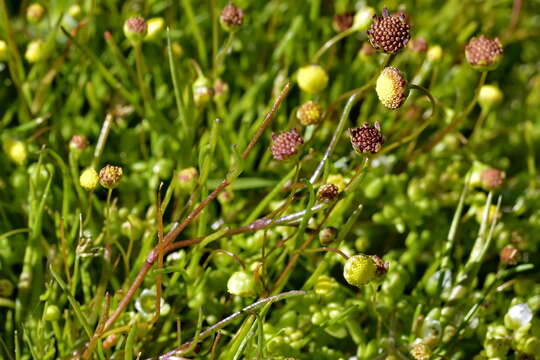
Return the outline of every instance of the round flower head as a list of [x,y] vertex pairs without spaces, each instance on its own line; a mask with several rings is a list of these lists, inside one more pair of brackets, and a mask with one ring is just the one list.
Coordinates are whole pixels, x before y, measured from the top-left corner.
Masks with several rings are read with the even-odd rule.
[[507,313],[504,317],[504,322],[506,327],[512,330],[516,330],[520,328],[529,324],[533,318],[533,314],[531,308],[526,303],[520,303],[522,304],[517,304],[513,306],[509,309]]
[[328,83],[328,76],[325,70],[319,65],[310,65],[299,68],[297,75],[297,79],[299,87],[304,91],[311,94],[318,93],[325,89]]
[[482,35],[480,37],[471,39],[465,48],[465,56],[470,65],[479,70],[491,70],[497,67],[503,52],[502,46],[498,38],[490,39]]
[[87,148],[89,144],[88,139],[83,135],[74,135],[71,139],[69,145],[70,149],[74,151],[81,151]]
[[342,32],[347,30],[353,26],[354,18],[355,15],[354,12],[345,12],[347,13],[338,14],[333,17],[333,21],[332,23],[333,29],[337,32]]
[[423,37],[419,37],[419,38],[411,40],[409,43],[409,48],[414,52],[419,53],[426,52],[428,48],[428,45],[426,41]]
[[193,100],[196,106],[203,107],[212,99],[213,95],[213,88],[210,82],[207,78],[200,76],[195,81],[192,86]]
[[442,47],[439,45],[433,45],[428,48],[427,53],[427,59],[431,62],[437,62],[441,60],[443,54]]
[[44,60],[47,56],[46,45],[44,40],[39,39],[33,40],[28,43],[24,56],[29,63],[35,63]]
[[235,29],[243,24],[244,17],[244,13],[242,9],[237,8],[234,4],[230,3],[225,6],[220,15],[220,22],[222,26],[226,31],[230,31]]
[[141,17],[131,17],[126,20],[123,27],[124,34],[129,41],[134,45],[139,44],[143,41],[146,35],[148,30],[148,26],[146,21]]
[[32,3],[34,4],[29,5],[26,13],[27,21],[34,24],[39,22],[42,20],[45,13],[45,9],[41,4],[37,3]]
[[375,49],[384,51],[386,53],[395,53],[401,50],[406,46],[410,39],[410,26],[406,23],[406,19],[404,13],[389,15],[388,11],[385,7],[382,12],[382,16],[374,15],[372,24],[367,33],[370,42]]
[[21,141],[10,138],[6,138],[3,143],[3,147],[5,152],[8,156],[10,160],[17,164],[21,166],[25,164],[27,160],[28,154],[27,148],[25,143]]
[[155,17],[157,18],[152,18],[148,20],[147,25],[147,32],[144,39],[146,41],[151,41],[159,39],[159,38],[162,34],[165,27],[165,20],[161,17]]
[[518,249],[512,245],[507,245],[501,250],[500,255],[500,261],[502,264],[509,265],[516,265],[518,262],[520,258],[520,254]]
[[504,182],[505,176],[505,172],[494,168],[488,168],[481,173],[481,183],[483,188],[488,191],[497,189],[501,187]]
[[381,72],[381,73],[377,79],[376,86],[376,92],[381,103],[386,107],[390,109],[397,109],[404,103],[407,97],[408,93],[407,81],[401,72],[396,67],[386,67]]
[[501,91],[497,86],[493,85],[483,85],[480,89],[478,97],[478,101],[480,105],[483,109],[489,109],[499,104],[503,100],[503,95]]
[[299,107],[297,111],[296,115],[298,119],[302,125],[306,126],[318,123],[321,118],[323,111],[320,105],[312,101],[308,101]]
[[244,271],[237,271],[231,275],[227,283],[227,288],[229,293],[234,295],[241,296],[250,296],[255,294],[255,282],[252,275]]
[[380,149],[384,143],[384,139],[380,131],[380,126],[377,121],[374,126],[364,123],[361,127],[353,128],[349,129],[349,133],[351,141],[353,147],[356,152],[361,154],[366,153],[377,153]]
[[79,178],[79,182],[82,188],[83,188],[88,191],[94,190],[97,185],[99,181],[99,177],[97,171],[92,168],[86,168],[81,174]]
[[351,285],[359,287],[368,283],[376,277],[377,269],[376,263],[370,256],[362,254],[351,256],[346,262],[343,271],[344,279]]
[[7,44],[4,40],[0,40],[0,61],[4,61],[7,60],[8,56],[8,48]]
[[123,171],[121,167],[108,164],[100,170],[99,175],[99,181],[102,186],[108,189],[111,189],[117,186],[121,179],[123,175]]
[[322,245],[327,245],[333,242],[336,238],[338,234],[338,230],[334,227],[324,227],[319,233],[319,239]]
[[322,202],[329,202],[335,199],[339,194],[339,190],[337,186],[333,184],[329,183],[329,184],[322,185],[319,189],[317,193],[317,198]]
[[195,186],[197,181],[198,175],[198,170],[193,167],[188,167],[190,168],[185,168],[180,170],[177,175],[178,179],[179,187],[184,190],[192,190]]
[[270,150],[275,160],[285,160],[291,157],[296,154],[303,143],[302,137],[297,133],[295,129],[285,132],[283,132],[278,135],[272,134],[272,144]]

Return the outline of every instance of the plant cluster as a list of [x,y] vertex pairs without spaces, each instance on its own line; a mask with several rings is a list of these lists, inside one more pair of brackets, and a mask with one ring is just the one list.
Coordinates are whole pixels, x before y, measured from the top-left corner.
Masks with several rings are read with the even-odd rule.
[[70,0],[0,1],[0,143],[0,357],[8,359],[397,359],[538,359],[540,352],[540,288],[538,269],[540,214],[536,152],[540,135],[540,78],[538,36],[540,3],[519,1],[388,1],[385,8],[373,1],[266,1]]

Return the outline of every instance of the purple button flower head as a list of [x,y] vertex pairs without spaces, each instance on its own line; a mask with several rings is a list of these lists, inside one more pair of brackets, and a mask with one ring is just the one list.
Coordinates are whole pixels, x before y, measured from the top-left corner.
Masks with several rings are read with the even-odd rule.
[[382,16],[374,15],[372,24],[367,33],[370,42],[375,49],[384,51],[386,53],[396,53],[403,49],[406,46],[410,39],[410,26],[406,21],[405,14],[402,13],[389,15],[387,8],[383,8]]
[[302,137],[297,133],[295,129],[291,129],[293,130],[283,132],[278,135],[273,134],[272,139],[273,141],[270,150],[274,158],[275,159],[280,161],[288,159],[297,153],[299,149],[303,143]]
[[349,129],[349,133],[352,145],[355,151],[360,154],[369,153],[373,154],[378,152],[384,143],[384,139],[382,134],[380,131],[380,125],[377,121],[374,125],[370,125],[366,123],[359,127]]
[[498,63],[499,63],[503,53],[503,48],[501,43],[498,38],[492,39],[482,35],[480,37],[471,39],[465,48],[465,55],[468,62],[471,66],[479,70],[492,70],[497,67]]
[[244,17],[244,13],[242,9],[237,8],[234,4],[230,3],[224,7],[220,15],[220,22],[223,28],[227,31],[233,30],[237,28],[243,24]]

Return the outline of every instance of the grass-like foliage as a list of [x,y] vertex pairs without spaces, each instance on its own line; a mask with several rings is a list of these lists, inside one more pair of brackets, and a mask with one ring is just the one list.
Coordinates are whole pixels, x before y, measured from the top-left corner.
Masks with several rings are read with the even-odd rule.
[[270,0],[226,2],[219,0],[0,0],[0,329],[0,359],[40,359],[417,359],[540,359],[540,292],[539,273],[540,195],[536,153],[540,148],[540,3],[536,0],[434,1]]

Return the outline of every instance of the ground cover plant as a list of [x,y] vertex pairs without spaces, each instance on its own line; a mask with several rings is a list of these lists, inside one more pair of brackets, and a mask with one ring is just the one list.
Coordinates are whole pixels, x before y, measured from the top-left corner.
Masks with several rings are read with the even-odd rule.
[[540,2],[515,0],[479,1],[278,1],[84,0],[0,1],[0,358],[9,359],[530,359],[540,358],[540,289],[538,268],[540,215],[537,163],[540,106]]

